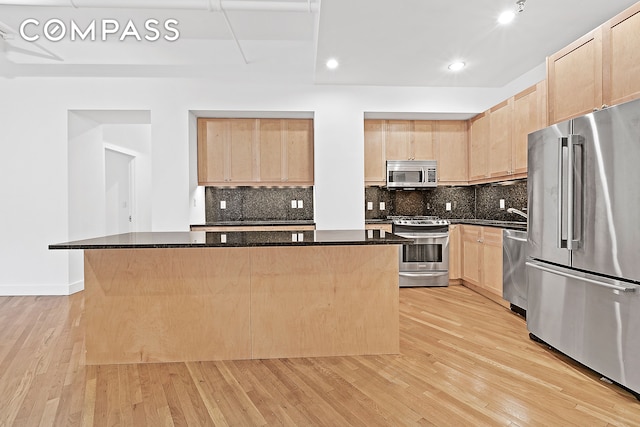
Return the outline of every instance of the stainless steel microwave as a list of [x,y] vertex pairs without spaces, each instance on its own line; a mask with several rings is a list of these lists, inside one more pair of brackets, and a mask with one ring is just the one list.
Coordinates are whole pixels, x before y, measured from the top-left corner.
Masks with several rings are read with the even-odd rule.
[[410,160],[406,161],[392,160],[387,160],[386,165],[387,189],[408,189],[437,187],[437,165],[435,160]]

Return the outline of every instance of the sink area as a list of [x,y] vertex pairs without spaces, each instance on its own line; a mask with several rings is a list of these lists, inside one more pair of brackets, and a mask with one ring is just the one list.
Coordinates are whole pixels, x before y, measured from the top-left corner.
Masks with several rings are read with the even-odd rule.
[[498,220],[476,219],[453,219],[449,221],[453,224],[467,224],[485,226],[491,226],[519,230],[527,230],[527,221],[506,221]]

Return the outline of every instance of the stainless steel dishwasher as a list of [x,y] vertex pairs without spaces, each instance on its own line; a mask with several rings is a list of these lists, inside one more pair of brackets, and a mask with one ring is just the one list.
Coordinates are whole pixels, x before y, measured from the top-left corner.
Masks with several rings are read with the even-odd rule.
[[510,302],[511,310],[521,315],[526,318],[527,302],[527,293],[528,289],[525,263],[526,261],[527,231],[508,229],[503,229],[503,298]]

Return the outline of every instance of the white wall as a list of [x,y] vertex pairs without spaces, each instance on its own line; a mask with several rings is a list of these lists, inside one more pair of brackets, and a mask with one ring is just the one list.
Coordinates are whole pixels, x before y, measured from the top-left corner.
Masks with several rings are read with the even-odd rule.
[[[147,110],[151,112],[151,229],[155,231],[176,230],[187,231],[192,220],[203,218],[203,204],[197,203],[201,193],[193,180],[194,119],[189,110],[313,111],[315,119],[315,181],[316,185],[315,218],[319,229],[362,227],[364,220],[363,163],[363,113],[376,111],[458,113],[480,112],[543,78],[539,71],[501,89],[462,88],[360,87],[313,85],[311,76],[290,81],[288,73],[275,70],[265,78],[247,73],[225,79],[45,78],[26,78],[0,79],[0,139],[2,150],[0,158],[0,193],[2,204],[0,231],[0,294],[67,294],[74,277],[70,277],[70,251],[49,251],[47,245],[72,239],[69,226],[75,215],[69,211],[69,137],[82,130],[82,124],[69,125],[69,111],[90,110]],[[86,200],[73,205],[73,209],[84,210],[94,197],[86,193]]]

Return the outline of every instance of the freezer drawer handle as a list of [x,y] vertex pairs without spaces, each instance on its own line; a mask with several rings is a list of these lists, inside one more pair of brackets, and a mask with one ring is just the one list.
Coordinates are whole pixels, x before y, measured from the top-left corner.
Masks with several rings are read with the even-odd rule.
[[623,286],[611,284],[604,282],[568,273],[545,267],[535,263],[530,262],[526,262],[526,266],[534,268],[547,272],[565,277],[574,279],[586,282],[610,289],[625,292],[635,292],[637,288],[634,286]]
[[512,236],[505,236],[505,238],[512,240],[518,241],[521,242],[528,242],[528,240],[527,238],[523,238]]

